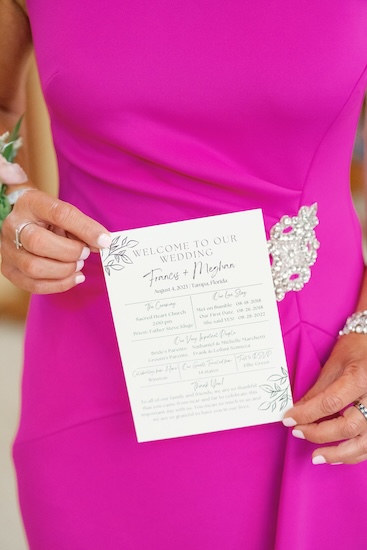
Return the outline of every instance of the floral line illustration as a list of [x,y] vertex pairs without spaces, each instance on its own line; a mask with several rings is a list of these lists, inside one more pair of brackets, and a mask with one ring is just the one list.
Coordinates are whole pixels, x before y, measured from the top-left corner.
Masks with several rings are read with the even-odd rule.
[[120,271],[125,268],[129,264],[133,264],[132,260],[128,254],[128,249],[134,248],[139,244],[138,241],[131,239],[129,240],[127,236],[123,238],[123,236],[119,235],[113,239],[109,248],[102,252],[104,270],[110,277],[111,273],[111,270]]
[[261,389],[269,394],[269,400],[262,403],[258,408],[258,410],[267,410],[271,408],[271,411],[274,411],[279,404],[279,409],[280,411],[284,410],[287,405],[291,400],[290,387],[287,371],[281,366],[281,374],[274,374],[270,376],[267,380],[273,384],[265,384],[259,386]]

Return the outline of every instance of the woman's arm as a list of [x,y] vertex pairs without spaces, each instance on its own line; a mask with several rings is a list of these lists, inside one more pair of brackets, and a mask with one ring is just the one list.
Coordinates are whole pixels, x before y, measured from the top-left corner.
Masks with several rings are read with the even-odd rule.
[[[367,409],[367,334],[350,333],[340,336],[328,360],[323,367],[316,383],[296,405],[293,409],[287,412],[284,422],[286,426],[293,427],[293,435],[306,439],[317,444],[326,444],[325,447],[316,449],[313,454],[313,460],[315,464],[330,463],[343,463],[350,464],[367,460],[367,420],[360,410],[351,405],[356,402],[361,402]],[[359,299],[356,308],[356,312],[367,311],[367,268],[361,286]],[[365,172],[364,176],[367,190],[367,113],[365,112],[364,134],[365,152],[364,162]]]
[[[25,83],[27,76],[29,59],[32,48],[32,41],[29,21],[24,6],[14,0],[0,0],[0,118],[0,135],[13,128],[20,117],[25,111]],[[19,151],[17,161],[27,170],[27,159],[26,150],[23,146]],[[10,185],[9,192],[13,190]],[[18,185],[17,189],[23,186]],[[27,187],[31,186],[28,182]]]
[[[72,205],[51,197],[39,191],[27,192],[18,199],[11,213],[6,218],[3,224],[1,241],[2,273],[17,286],[34,293],[48,293],[63,292],[84,281],[81,270],[89,253],[109,245],[111,239],[106,228],[85,215]],[[16,122],[25,110],[25,85],[29,55],[32,45],[30,25],[24,7],[14,0],[0,0],[0,134],[13,128]],[[16,233],[24,225],[21,235],[21,247],[15,245]],[[25,166],[25,153],[21,150],[17,161]]]
[[[334,464],[352,464],[367,460],[367,420],[357,408],[351,405],[357,401],[362,403],[367,409],[367,334],[348,333],[339,338],[329,358],[323,367],[316,383],[299,402],[295,404],[294,408],[287,412],[284,424],[293,428],[293,436],[303,438],[317,444],[332,444],[317,449],[313,452],[312,459],[315,464],[329,463]],[[367,269],[362,284],[356,311],[362,311],[367,310]]]
[[32,48],[32,41],[30,28],[28,18],[23,8],[14,0],[0,0],[0,11],[1,15],[0,24],[0,108],[2,112],[2,117],[13,117],[13,119],[9,118],[9,123],[13,122],[23,111],[25,106],[24,101],[24,86],[26,78],[27,68],[29,56]]

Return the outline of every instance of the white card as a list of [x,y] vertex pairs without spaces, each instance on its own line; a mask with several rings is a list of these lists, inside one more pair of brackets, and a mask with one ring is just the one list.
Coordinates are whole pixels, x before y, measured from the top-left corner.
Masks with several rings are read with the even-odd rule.
[[292,400],[275,296],[262,214],[261,210],[252,210],[118,232],[114,233],[111,248],[100,252],[138,440],[142,442],[205,433],[279,421],[292,405]]

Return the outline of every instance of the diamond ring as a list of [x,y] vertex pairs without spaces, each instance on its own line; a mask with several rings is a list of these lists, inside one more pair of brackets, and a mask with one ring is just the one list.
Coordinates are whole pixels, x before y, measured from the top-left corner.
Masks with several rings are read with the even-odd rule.
[[357,401],[354,404],[354,405],[362,414],[365,418],[367,421],[367,409],[361,402]]

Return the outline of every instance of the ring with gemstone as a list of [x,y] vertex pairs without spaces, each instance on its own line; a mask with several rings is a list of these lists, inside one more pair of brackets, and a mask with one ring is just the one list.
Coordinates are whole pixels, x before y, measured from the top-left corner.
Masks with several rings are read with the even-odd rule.
[[357,401],[354,404],[354,405],[362,414],[365,418],[367,421],[367,409],[361,402]]

